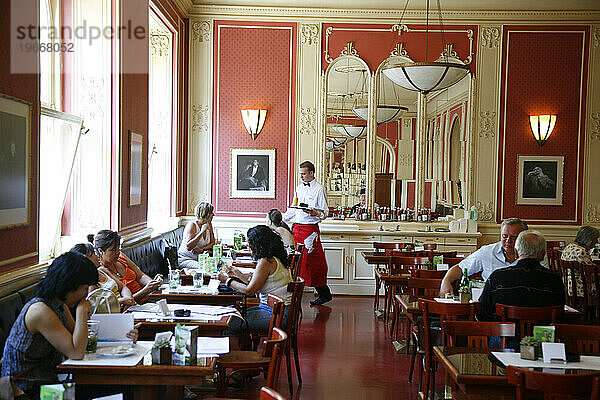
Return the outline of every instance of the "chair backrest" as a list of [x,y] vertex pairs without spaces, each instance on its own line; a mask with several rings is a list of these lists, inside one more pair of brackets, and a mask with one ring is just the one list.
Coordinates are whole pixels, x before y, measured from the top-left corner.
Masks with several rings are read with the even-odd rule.
[[263,357],[271,357],[267,373],[267,386],[274,387],[278,379],[281,360],[283,353],[284,346],[288,336],[285,332],[278,328],[273,328],[271,335],[271,339],[267,339],[263,342],[264,344],[262,353]]
[[299,247],[302,246],[302,250],[299,249],[296,251],[291,255],[290,272],[294,280],[298,275],[300,271],[301,262],[303,254],[303,249],[304,245],[299,245]]
[[389,259],[388,270],[390,274],[410,273],[410,270],[414,268],[422,268],[431,263],[427,257],[414,257],[398,256],[394,253]]
[[515,386],[516,390],[516,400],[524,400],[533,391],[544,393],[544,399],[571,399],[575,397],[596,400],[600,398],[600,372],[580,374],[562,374],[538,372],[536,371],[510,366],[507,369],[507,374],[508,382]]
[[558,342],[565,343],[566,351],[591,354],[600,354],[600,326],[583,325],[555,324],[555,341]]
[[[465,345],[470,348],[488,348],[488,336],[494,336],[501,337],[502,343],[502,348],[507,348],[507,338],[515,336],[516,330],[516,326],[514,322],[490,322],[468,321],[443,321],[442,328],[446,336],[446,343],[450,346],[460,346]],[[463,343],[457,344],[457,338],[460,343],[461,339]]]
[[564,308],[562,305],[542,307],[525,307],[505,305],[497,303],[496,306],[496,314],[501,318],[502,322],[515,321],[519,321],[519,336],[522,337],[532,335],[534,325],[540,325],[540,322],[548,321],[552,324],[555,324],[562,316]]
[[600,323],[600,296],[596,295],[596,294],[600,293],[600,266],[596,265],[586,265],[582,265],[583,275],[583,281],[586,287],[584,292],[585,296],[584,311],[586,315],[586,321],[591,323],[598,324]]
[[282,322],[284,314],[285,305],[284,300],[280,297],[273,294],[269,294],[267,298],[267,305],[271,307],[272,311],[268,333],[268,339],[270,339],[274,328],[276,327],[282,329]]
[[[423,320],[425,344],[426,353],[431,351],[432,344],[430,326],[431,318],[435,316],[439,317],[441,324],[445,321],[467,320],[471,321],[475,321],[475,316],[481,309],[481,303],[444,303],[433,300],[419,299],[419,308],[422,312]],[[442,329],[441,333],[442,345],[446,345],[446,336],[442,325]]]
[[424,249],[427,250],[436,250],[437,246],[437,244],[435,243],[424,243],[423,246]]
[[431,299],[435,297],[439,294],[439,290],[441,286],[442,278],[434,279],[427,278],[409,277],[407,287],[410,295],[420,298],[424,298]]
[[385,251],[386,250],[398,249],[397,248],[398,243],[388,243],[378,242],[374,242],[373,245],[374,249],[378,252],[381,250]]
[[437,279],[442,279],[445,275],[447,271],[426,270],[420,269],[415,269],[411,270],[411,276],[416,278]]
[[427,251],[427,255],[429,258],[433,258],[435,256],[444,256],[444,262],[446,261],[446,257],[451,258],[456,258],[457,256],[457,251]]
[[301,307],[302,295],[304,290],[305,282],[303,278],[298,277],[293,281],[288,284],[287,291],[292,294],[288,312],[287,323],[284,329],[289,335],[296,335],[298,328],[301,311]]
[[562,277],[562,275],[559,262],[561,257],[561,252],[548,246],[547,247],[547,256],[549,265],[549,269],[560,274]]
[[269,387],[263,386],[260,392],[260,396],[259,400],[286,400],[286,398],[282,395]]
[[389,255],[405,257],[427,257],[428,252],[426,251],[405,251],[400,249],[397,249],[393,250],[387,250],[389,251]]
[[443,263],[448,264],[449,267],[451,267],[458,264],[465,259],[462,257],[448,257],[444,256]]
[[[558,262],[560,268],[560,272],[565,289],[565,296],[567,305],[579,309],[579,300],[582,296],[578,296],[577,283],[576,277],[579,276],[583,281],[584,277],[582,264],[576,261],[566,261],[559,259]],[[582,293],[583,298],[585,298],[586,285],[584,283],[583,287],[584,293]]]

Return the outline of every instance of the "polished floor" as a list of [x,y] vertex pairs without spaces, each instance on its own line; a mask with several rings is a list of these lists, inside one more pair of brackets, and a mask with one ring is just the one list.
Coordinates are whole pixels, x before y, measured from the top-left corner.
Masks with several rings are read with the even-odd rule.
[[[363,399],[367,400],[418,399],[418,373],[411,384],[407,384],[410,356],[396,353],[391,343],[388,330],[381,319],[375,317],[373,311],[373,298],[358,296],[334,297],[333,301],[324,306],[310,307],[307,301],[313,298],[306,292],[303,301],[303,316],[299,332],[299,346],[303,383],[299,388],[294,374],[294,397],[289,396],[285,363],[284,359],[277,388],[287,398],[312,400],[331,399]],[[263,377],[257,377],[242,390],[233,388],[227,391],[227,397],[245,399],[258,399],[258,390],[264,382]]]

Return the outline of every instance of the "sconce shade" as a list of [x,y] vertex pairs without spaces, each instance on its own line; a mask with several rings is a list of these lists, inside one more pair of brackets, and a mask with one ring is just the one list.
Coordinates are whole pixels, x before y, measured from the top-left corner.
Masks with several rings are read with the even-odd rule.
[[347,136],[348,137],[353,139],[361,137],[366,135],[366,126],[356,126],[342,125],[338,125],[340,126],[335,126],[331,129],[333,129],[339,133]]
[[382,70],[385,75],[396,84],[406,89],[413,91],[418,91],[425,94],[430,92],[444,89],[453,85],[458,82],[470,72],[469,68],[460,60],[454,57],[446,57],[442,56],[436,62],[415,62],[407,57],[397,57],[398,61]]
[[533,135],[536,140],[540,146],[543,146],[548,139],[553,130],[556,120],[556,115],[536,115],[534,116],[530,116],[530,123]]
[[266,117],[267,110],[242,109],[241,112],[244,125],[246,129],[251,136],[254,141],[258,135],[261,131],[263,127]]
[[[388,123],[399,119],[409,108],[402,106],[389,106],[381,105],[383,106],[378,106],[376,110],[377,114],[376,116],[377,124]],[[360,118],[366,120],[368,119],[368,107],[361,107],[359,108],[354,108],[352,111]]]

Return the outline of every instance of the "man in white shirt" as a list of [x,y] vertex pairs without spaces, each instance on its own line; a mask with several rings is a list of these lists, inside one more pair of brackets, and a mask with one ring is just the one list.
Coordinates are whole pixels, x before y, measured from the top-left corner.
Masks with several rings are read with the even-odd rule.
[[305,161],[300,164],[300,177],[303,183],[298,185],[294,197],[300,207],[305,205],[306,209],[289,208],[283,216],[284,221],[293,223],[293,233],[296,244],[304,243],[305,247],[300,268],[300,275],[306,282],[306,286],[311,286],[315,288],[319,296],[316,300],[310,301],[311,305],[321,305],[332,300],[331,292],[327,284],[327,265],[320,238],[318,223],[326,218],[329,210],[326,199],[324,187],[315,180],[314,176],[315,168],[312,162]]
[[527,223],[518,218],[510,218],[503,221],[501,225],[501,241],[483,246],[459,263],[448,270],[443,279],[440,290],[440,296],[444,296],[447,292],[453,294],[452,283],[462,278],[464,269],[467,268],[467,274],[471,275],[481,271],[483,279],[487,281],[492,272],[498,269],[507,267],[514,263],[518,258],[515,252],[515,242],[520,232],[528,229]]

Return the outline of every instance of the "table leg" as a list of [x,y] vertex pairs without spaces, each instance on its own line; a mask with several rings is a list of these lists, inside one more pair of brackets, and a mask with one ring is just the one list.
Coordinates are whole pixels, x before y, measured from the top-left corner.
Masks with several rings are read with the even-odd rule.
[[139,385],[132,386],[133,396],[133,400],[161,400],[165,399],[174,400],[184,400],[184,386],[161,386]]

